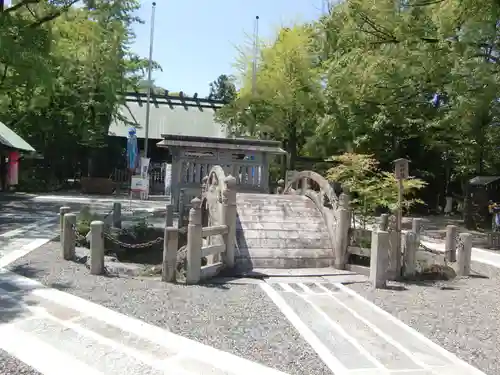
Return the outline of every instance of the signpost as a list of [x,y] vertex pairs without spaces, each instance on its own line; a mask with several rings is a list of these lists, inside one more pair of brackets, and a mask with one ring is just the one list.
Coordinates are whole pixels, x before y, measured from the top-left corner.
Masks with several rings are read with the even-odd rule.
[[402,214],[403,194],[404,190],[403,181],[409,178],[409,160],[404,158],[400,158],[394,161],[395,167],[395,177],[398,182],[398,205],[396,223],[396,233],[397,237],[396,242],[397,270],[397,275],[400,276],[401,274],[401,247],[402,239],[401,241],[402,223]]

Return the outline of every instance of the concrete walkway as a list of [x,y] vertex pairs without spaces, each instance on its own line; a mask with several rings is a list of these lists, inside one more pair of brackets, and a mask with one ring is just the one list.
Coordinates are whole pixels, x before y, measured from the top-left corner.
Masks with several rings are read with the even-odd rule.
[[134,375],[179,374],[244,375],[248,374],[277,375],[283,373],[171,333],[163,329],[126,316],[69,294],[54,289],[48,288],[37,282],[4,270],[0,270],[0,348],[24,362],[45,375],[66,375],[69,371],[74,375]]
[[56,235],[59,227],[59,220],[58,216],[54,214],[52,217],[46,218],[24,226],[0,234],[0,268],[4,267],[19,258],[25,255],[48,242]]
[[338,284],[310,282],[285,283],[271,279],[260,285],[283,313],[309,343],[335,375],[398,375],[485,375],[481,371],[464,362],[452,354],[345,286]]
[[[472,260],[478,262],[483,263],[500,269],[500,253],[497,253],[473,247],[472,250]],[[443,242],[429,242],[421,239],[421,244],[433,250],[439,251],[445,253],[445,246]]]

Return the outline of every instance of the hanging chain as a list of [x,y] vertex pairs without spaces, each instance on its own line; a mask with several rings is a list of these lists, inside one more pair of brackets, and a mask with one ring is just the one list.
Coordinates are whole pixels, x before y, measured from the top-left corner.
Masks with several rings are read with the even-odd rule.
[[160,243],[164,241],[163,237],[159,237],[154,240],[143,243],[135,244],[130,244],[120,241],[108,233],[104,232],[106,233],[103,233],[104,238],[105,238],[118,245],[121,247],[131,249],[141,249],[150,247]]
[[103,220],[104,220],[110,216],[113,212],[113,209],[112,209],[105,215]]
[[458,232],[455,238],[456,248],[457,253],[464,250],[464,244],[460,235]]
[[75,235],[75,241],[78,242],[86,242],[86,236],[81,235],[78,230],[76,225],[74,223],[72,226],[72,229]]

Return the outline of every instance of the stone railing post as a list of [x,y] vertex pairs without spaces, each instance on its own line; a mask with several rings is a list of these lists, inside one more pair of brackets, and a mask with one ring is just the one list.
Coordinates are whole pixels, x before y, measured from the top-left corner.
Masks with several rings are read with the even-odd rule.
[[188,284],[195,284],[199,282],[201,277],[201,259],[202,237],[202,224],[201,201],[199,198],[194,198],[191,202],[192,207],[189,213],[189,220],[187,238],[187,259],[186,282]]
[[471,265],[472,243],[472,234],[468,233],[462,233],[459,235],[460,239],[460,243],[457,249],[457,276],[469,276],[470,274]]
[[283,179],[279,179],[277,183],[276,194],[282,194],[284,193],[284,189],[285,181]]
[[236,230],[236,178],[230,175],[225,178],[224,182],[226,185],[226,189],[224,190],[223,203],[223,223],[228,226],[228,233],[225,237],[226,241],[226,251],[222,254],[224,265],[229,268],[234,268],[235,258]]
[[401,240],[402,233],[397,231],[392,230],[388,232],[388,265],[387,276],[388,280],[396,280],[400,279],[401,275],[402,254],[401,249]]
[[90,234],[91,232],[90,241],[90,273],[93,275],[100,275],[104,273],[104,251],[105,253],[104,244],[104,223],[101,221],[92,221],[90,225]]
[[387,272],[389,264],[389,232],[385,231],[372,231],[370,265],[370,274],[369,279],[373,288],[385,288],[388,278]]
[[[162,266],[162,281],[167,282],[176,282],[176,265],[178,245],[178,228],[168,226],[165,227],[164,236],[163,259]],[[173,208],[172,204],[169,206]]]
[[417,241],[417,234],[411,231],[402,234],[403,261],[403,275],[405,278],[409,278],[415,275],[416,269],[416,254],[418,247],[419,243]]
[[457,227],[453,225],[449,225],[446,227],[445,250],[445,259],[450,262],[454,262],[456,261],[457,233]]
[[62,239],[64,230],[63,221],[64,215],[70,212],[71,208],[67,206],[62,206],[64,207],[60,207],[60,214],[59,212],[60,218],[60,236],[61,236],[60,240],[62,243]]
[[337,218],[335,234],[335,245],[334,249],[335,261],[334,266],[338,269],[345,269],[346,261],[347,248],[349,243],[349,231],[351,219],[351,215],[349,210],[345,208],[341,207],[337,209],[336,214]]
[[122,206],[120,202],[115,202],[113,203],[112,220],[112,226],[116,228],[121,228],[122,224],[122,216],[121,212],[122,210]]
[[306,177],[302,177],[300,181],[300,193],[301,195],[305,195],[306,192],[308,187],[308,181]]
[[389,214],[385,213],[387,214],[381,214],[380,219],[379,226],[379,230],[382,231],[386,231],[388,230],[389,218]]
[[412,232],[416,234],[417,248],[417,250],[420,243],[422,227],[422,219],[420,218],[413,218],[412,223]]
[[168,203],[166,206],[165,227],[172,227],[173,225],[173,215],[174,207],[172,203]]
[[75,232],[76,220],[76,214],[66,213],[63,217],[63,231],[61,236],[62,252],[62,257],[66,260],[70,260],[74,259],[75,255],[75,246],[76,236]]

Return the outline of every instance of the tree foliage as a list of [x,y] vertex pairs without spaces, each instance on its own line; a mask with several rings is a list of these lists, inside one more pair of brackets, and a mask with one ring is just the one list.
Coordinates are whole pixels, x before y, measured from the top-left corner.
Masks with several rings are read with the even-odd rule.
[[[351,202],[354,213],[360,217],[364,226],[371,216],[377,209],[384,208],[394,212],[399,206],[398,198],[399,192],[398,182],[395,178],[393,173],[380,170],[378,161],[371,155],[347,153],[332,158],[337,164],[327,171],[327,180],[338,182],[351,194]],[[402,209],[407,210],[413,205],[422,202],[415,197],[419,190],[426,186],[426,183],[420,179],[411,177],[403,181],[403,194]]]
[[474,174],[500,174],[499,86],[499,26],[500,4],[494,0],[478,1],[439,0],[435,1],[408,0],[399,4],[393,0],[351,0],[331,4],[328,13],[314,22],[281,29],[275,39],[261,46],[255,81],[252,81],[252,66],[247,55],[240,67],[241,88],[234,103],[219,114],[219,118],[240,134],[260,135],[264,128],[271,137],[283,142],[292,160],[298,155],[324,158],[349,152],[373,155],[383,169],[389,169],[393,160],[402,156],[410,159],[413,174],[429,182],[429,188],[423,189],[424,198],[429,202],[448,194],[463,194],[461,187]]
[[82,3],[74,0],[21,0],[8,7],[0,1],[0,42],[2,49],[0,60],[0,120],[27,139],[44,157],[46,179],[57,179],[68,173],[88,158],[102,158],[102,154],[113,153],[106,136],[111,118],[118,115],[117,109],[121,101],[119,94],[138,85],[143,78],[147,62],[129,50],[133,39],[132,24],[142,21],[133,15],[140,5],[139,0],[88,0]]
[[222,74],[214,81],[210,85],[210,89],[209,98],[223,101],[227,103],[231,103],[235,99],[236,95],[236,89],[235,85],[230,77],[224,74]]

